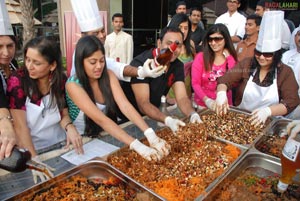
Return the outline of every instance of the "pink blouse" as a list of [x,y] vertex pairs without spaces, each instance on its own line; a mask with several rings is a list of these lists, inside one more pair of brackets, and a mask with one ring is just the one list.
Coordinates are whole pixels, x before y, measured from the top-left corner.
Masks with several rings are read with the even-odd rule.
[[[206,96],[214,100],[216,99],[216,95],[217,79],[225,74],[226,71],[232,68],[233,68],[236,63],[236,62],[233,56],[229,55],[224,63],[220,65],[217,65],[213,64],[212,69],[212,71],[208,72],[205,71],[203,57],[203,53],[201,52],[196,55],[192,67],[192,85],[195,95],[194,94],[194,99],[197,104],[201,106],[206,106],[204,102],[203,103],[203,98]],[[227,95],[228,101],[231,106],[232,104],[232,92],[228,90]]]

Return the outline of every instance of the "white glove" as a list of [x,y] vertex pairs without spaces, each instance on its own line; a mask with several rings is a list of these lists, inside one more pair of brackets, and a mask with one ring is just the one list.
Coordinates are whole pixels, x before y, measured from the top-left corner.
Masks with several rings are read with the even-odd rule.
[[38,165],[43,167],[49,174],[48,176],[46,173],[38,171],[39,170],[30,170],[32,171],[33,179],[34,183],[37,184],[38,176],[42,182],[46,181],[46,180],[51,178],[49,177],[54,177],[53,173],[51,172],[55,171],[55,169],[42,162],[41,161],[38,156],[36,156],[31,159],[31,160],[38,164]]
[[190,123],[203,123],[198,113],[197,112],[193,112],[190,116]]
[[287,125],[287,132],[290,136],[291,138],[295,138],[298,132],[299,134],[300,130],[300,120],[295,120],[291,122]]
[[218,93],[217,91],[216,106],[216,111],[217,115],[224,115],[226,114],[228,109],[229,109],[228,101],[226,91],[219,91]]
[[216,110],[216,101],[213,100],[209,98],[206,98],[205,103],[206,107],[214,111]]
[[164,122],[166,126],[167,126],[172,130],[173,134],[176,134],[176,132],[179,128],[179,126],[185,126],[185,123],[182,121],[178,119],[175,119],[169,116],[166,117]]
[[147,160],[151,161],[152,160],[159,161],[162,157],[158,151],[145,145],[142,143],[137,139],[135,139],[130,145],[130,149],[133,150],[134,150],[140,155]]
[[143,65],[143,67],[138,67],[138,72],[137,70],[138,78],[140,79],[144,79],[146,77],[150,77],[155,78],[161,76],[164,72],[167,67],[168,66],[156,66],[153,59],[147,59]]
[[148,129],[144,131],[144,135],[145,135],[150,145],[150,147],[154,148],[163,156],[167,156],[169,153],[171,148],[169,144],[164,140],[160,138],[157,136],[152,128],[148,128]]
[[266,108],[262,108],[254,110],[251,114],[252,115],[250,119],[251,123],[251,125],[254,125],[256,127],[260,125],[260,124],[264,124],[268,117],[272,115],[271,109],[268,107],[264,107]]

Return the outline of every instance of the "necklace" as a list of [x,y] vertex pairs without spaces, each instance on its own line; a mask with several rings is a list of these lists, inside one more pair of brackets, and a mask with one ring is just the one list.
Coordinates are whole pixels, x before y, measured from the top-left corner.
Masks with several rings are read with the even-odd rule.
[[[1,65],[0,68],[0,72],[4,78],[6,81],[8,77],[5,71],[2,67]],[[10,72],[14,71],[13,70],[13,68],[10,64],[9,67]]]

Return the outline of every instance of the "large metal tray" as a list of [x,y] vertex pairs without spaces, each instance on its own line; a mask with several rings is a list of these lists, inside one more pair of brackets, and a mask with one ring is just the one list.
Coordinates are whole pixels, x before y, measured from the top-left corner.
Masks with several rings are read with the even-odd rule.
[[[263,130],[262,128],[261,134],[256,137],[250,144],[246,143],[240,143],[232,142],[231,140],[222,138],[217,136],[216,137],[216,138],[220,138],[224,140],[224,141],[231,142],[237,144],[238,144],[243,147],[247,149],[248,149],[254,145],[264,134],[269,128],[274,120],[273,118],[268,118],[265,124]],[[250,112],[246,110],[240,109],[236,107],[231,106],[229,110],[230,111],[239,114],[243,114],[250,117],[251,113]],[[215,114],[215,112],[209,109],[205,109],[200,112],[199,113],[200,117],[202,115]],[[223,125],[218,125],[219,127]]]
[[20,200],[25,196],[29,196],[43,192],[50,188],[54,186],[59,182],[65,181],[69,178],[76,175],[80,175],[85,177],[89,179],[96,178],[100,178],[106,180],[112,177],[117,178],[131,189],[137,192],[137,200],[145,201],[144,200],[148,201],[165,200],[153,192],[127,176],[123,173],[112,166],[108,163],[104,161],[99,158],[96,158],[83,164],[75,167],[74,168],[59,175],[47,181],[34,186],[30,189],[26,190],[19,194],[8,199],[9,200]]
[[[226,183],[234,180],[239,176],[243,174],[245,170],[252,168],[256,170],[255,174],[262,178],[265,177],[272,175],[281,174],[281,164],[279,159],[270,156],[265,154],[263,154],[252,148],[244,155],[244,157],[229,170],[227,171],[225,176],[220,180],[211,189],[208,189],[207,194],[196,199],[199,200],[216,200],[218,194],[222,191],[222,187],[226,185]],[[298,184],[300,184],[299,174],[294,177],[294,182]]]
[[[276,119],[272,124],[266,131],[265,135],[263,136],[255,143],[254,148],[259,151],[265,154],[271,155],[272,157],[279,158],[280,154],[273,151],[271,150],[277,149],[281,152],[282,149],[286,141],[287,136],[286,134],[287,134],[286,127],[291,121],[292,120],[284,119]],[[276,142],[271,143],[271,140],[274,141],[276,140]],[[286,135],[286,136],[282,137],[280,136],[285,135]]]

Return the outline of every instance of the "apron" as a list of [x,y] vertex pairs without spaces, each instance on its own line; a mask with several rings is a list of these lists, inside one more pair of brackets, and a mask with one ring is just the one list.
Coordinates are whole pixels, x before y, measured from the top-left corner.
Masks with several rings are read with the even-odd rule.
[[[251,75],[248,81],[243,94],[242,100],[239,106],[237,106],[238,108],[247,110],[252,112],[253,110],[270,106],[274,104],[278,104],[279,103],[279,99],[277,83],[277,71],[275,71],[275,77],[273,81],[273,84],[267,87],[262,87],[253,82],[253,76]],[[254,75],[256,72],[255,70]]]
[[[78,115],[74,121],[73,120],[73,124],[76,128],[78,132],[82,135],[84,134],[85,128],[85,121],[84,114],[81,110]],[[106,107],[106,106],[102,104],[96,103],[96,105],[103,113],[104,111]]]
[[60,126],[61,117],[60,112],[57,107],[53,108],[48,108],[50,100],[50,95],[45,95],[42,99],[40,106],[35,104],[31,103],[30,99],[27,97],[25,105],[26,106],[26,110],[27,124],[31,132],[32,140],[36,150],[43,149],[66,139],[65,131]]

